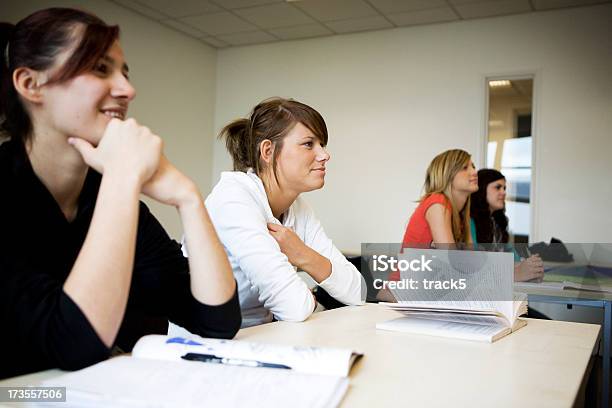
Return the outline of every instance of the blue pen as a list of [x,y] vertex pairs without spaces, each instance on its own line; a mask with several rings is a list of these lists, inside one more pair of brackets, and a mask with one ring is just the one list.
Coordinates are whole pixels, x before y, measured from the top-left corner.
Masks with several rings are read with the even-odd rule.
[[210,354],[188,353],[180,357],[185,360],[205,362],[209,363],[241,366],[252,367],[265,367],[269,368],[292,369],[289,366],[280,364],[271,363],[267,363],[259,361],[230,358],[221,357]]

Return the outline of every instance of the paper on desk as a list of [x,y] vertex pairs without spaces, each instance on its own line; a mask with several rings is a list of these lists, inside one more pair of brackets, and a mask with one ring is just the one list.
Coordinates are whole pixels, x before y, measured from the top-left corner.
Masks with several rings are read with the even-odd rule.
[[286,365],[298,372],[309,374],[331,375],[345,377],[349,375],[350,368],[356,359],[362,355],[349,349],[326,347],[269,344],[239,340],[231,340],[204,338],[196,335],[191,335],[187,338],[156,335],[148,335],[141,338],[136,344],[132,352],[133,357],[175,361],[179,361],[183,355],[190,353],[211,354],[220,357],[249,360]]
[[42,382],[44,386],[67,386],[67,400],[62,407],[208,407],[290,407],[295,408],[334,407],[339,404],[348,387],[348,378],[296,373],[290,370],[242,367],[191,362],[177,362],[142,359],[130,357],[116,357],[85,369]]

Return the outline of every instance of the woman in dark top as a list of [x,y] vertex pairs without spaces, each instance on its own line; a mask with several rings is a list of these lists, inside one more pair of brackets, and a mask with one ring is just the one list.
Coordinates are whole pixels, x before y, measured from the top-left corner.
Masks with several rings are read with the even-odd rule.
[[[140,335],[165,332],[168,319],[202,336],[232,338],[242,324],[236,287],[228,260],[211,223],[196,185],[163,156],[161,139],[132,119],[126,119],[128,104],[136,94],[129,82],[116,26],[109,26],[91,14],[76,10],[55,8],[36,12],[15,25],[0,23],[0,128],[9,140],[0,146],[0,359],[0,378],[55,367],[75,370],[107,358],[114,347],[129,351]],[[159,202],[177,207],[191,255],[188,261],[139,198],[141,192]]]
[[[480,169],[478,173],[479,190],[471,195],[471,207],[470,211],[472,236],[475,244],[483,244],[487,249],[503,251],[509,249],[508,219],[505,213],[506,179],[502,173],[494,169]],[[541,281],[544,273],[543,263],[539,255],[531,255],[530,257],[515,263],[514,281]]]

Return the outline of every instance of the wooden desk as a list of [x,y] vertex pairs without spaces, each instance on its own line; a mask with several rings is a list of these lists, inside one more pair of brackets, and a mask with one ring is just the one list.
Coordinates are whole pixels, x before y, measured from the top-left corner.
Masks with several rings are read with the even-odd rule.
[[[375,324],[401,315],[378,305],[368,304],[361,307],[347,307],[314,314],[304,323],[277,322],[240,330],[236,339],[286,344],[331,346],[353,348],[366,354],[353,368],[350,375],[351,386],[341,406],[346,407],[409,406],[421,407],[444,406],[571,407],[576,399],[600,332],[598,325],[538,320],[530,320],[525,328],[492,344],[440,338],[376,330]],[[61,374],[58,369],[0,381],[0,386],[15,385],[35,385],[43,380]]]
[[557,289],[547,288],[545,285],[552,282],[545,282],[541,285],[519,286],[522,284],[515,284],[515,291],[528,294],[529,302],[538,302],[599,308],[603,310],[603,318],[602,337],[603,351],[602,355],[603,369],[601,375],[601,407],[608,407],[610,398],[610,390],[607,384],[610,384],[611,368],[610,361],[612,357],[612,294],[603,292],[566,289]]
[[351,385],[342,405],[346,407],[410,406],[571,407],[574,403],[599,336],[600,329],[598,325],[529,319],[528,325],[515,333],[491,344],[375,330],[375,323],[402,315],[374,304],[359,307],[348,307],[314,314],[304,323],[277,322],[240,330],[237,339],[284,344],[331,346],[353,348],[365,353],[364,358],[357,362],[350,375]]

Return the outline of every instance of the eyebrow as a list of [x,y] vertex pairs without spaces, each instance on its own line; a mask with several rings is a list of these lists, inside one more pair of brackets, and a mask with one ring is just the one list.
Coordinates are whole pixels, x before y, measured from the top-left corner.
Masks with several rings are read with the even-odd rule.
[[[102,60],[109,63],[113,65],[116,65],[116,60],[111,57],[107,55],[106,55],[102,57]],[[124,62],[121,68],[122,68],[122,71],[127,72],[129,72],[129,68],[127,64]]]

